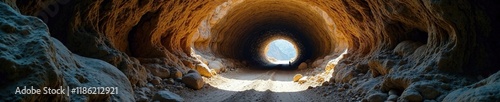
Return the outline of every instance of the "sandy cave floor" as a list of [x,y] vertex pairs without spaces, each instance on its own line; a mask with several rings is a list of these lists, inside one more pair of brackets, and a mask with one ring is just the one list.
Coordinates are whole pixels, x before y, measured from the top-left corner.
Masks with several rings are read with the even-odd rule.
[[[253,101],[263,101],[267,102],[271,101],[276,102],[315,101],[358,101],[362,98],[358,95],[351,93],[346,85],[340,84],[338,85],[334,83],[325,83],[325,86],[320,86],[323,84],[313,81],[308,81],[302,84],[292,81],[293,76],[296,74],[302,74],[311,78],[323,75],[331,75],[332,74],[321,72],[322,68],[299,70],[301,71],[279,70],[258,70],[246,68],[240,68],[233,71],[228,71],[211,78],[204,78],[206,83],[203,89],[199,90],[193,90],[188,88],[172,85],[168,85],[166,89],[178,94],[189,102],[197,101],[217,102],[224,101],[222,102],[246,101],[244,102]],[[329,76],[322,76],[327,77]]]

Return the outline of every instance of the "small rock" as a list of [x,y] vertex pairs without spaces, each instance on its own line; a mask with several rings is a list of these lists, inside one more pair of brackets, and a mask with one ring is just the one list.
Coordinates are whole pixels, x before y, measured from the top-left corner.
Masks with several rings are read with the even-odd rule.
[[418,102],[423,101],[423,98],[416,90],[412,89],[408,89],[401,94],[402,99],[404,99],[408,101],[414,102]]
[[151,92],[150,88],[146,87],[141,87],[139,90],[144,93],[146,93],[146,94]]
[[307,63],[303,62],[298,66],[299,71],[301,69],[306,69],[307,67]]
[[166,90],[161,90],[163,91],[158,91],[153,97],[153,101],[168,102],[183,102],[184,100],[183,98],[176,94]]
[[323,77],[319,77],[316,79],[316,83],[317,81],[319,83],[324,81],[324,78]]
[[183,87],[178,85],[174,86],[176,89],[183,89]]
[[390,90],[389,93],[389,95],[398,95],[398,92],[395,90]]
[[387,99],[388,95],[384,93],[377,93],[373,94],[369,96],[368,97],[368,101],[371,102],[383,102]]
[[338,91],[345,91],[345,88],[338,88]]
[[395,95],[390,95],[387,100],[388,101],[396,101],[399,96]]
[[329,86],[331,84],[328,82],[324,82],[323,81],[322,86]]
[[152,74],[155,76],[157,76],[161,78],[168,78],[170,77],[170,73],[168,69],[166,68],[161,67],[160,65],[153,64],[151,65],[145,65],[146,69],[148,69],[151,73]]
[[147,98],[147,94],[151,93],[150,92],[150,89],[147,87],[142,87],[137,90],[133,92],[135,92],[135,94],[134,94],[136,98],[136,102],[148,102],[150,100],[148,96]]
[[175,84],[175,83],[174,79],[170,78],[169,79],[165,79],[165,82],[169,84]]
[[325,71],[330,71],[334,69],[335,65],[333,62],[328,62],[328,63],[325,67]]
[[431,86],[422,86],[418,88],[418,91],[426,94],[422,94],[424,98],[429,99],[434,99],[440,95],[441,95],[441,92],[437,91],[436,89]]
[[215,69],[210,69],[210,71],[212,75],[213,76],[217,75],[217,71],[213,70]]
[[208,67],[206,64],[202,63],[196,65],[196,69],[199,73],[201,75],[207,77],[212,77],[213,76],[212,72]]
[[156,85],[155,87],[158,89],[163,89],[165,87],[162,85]]
[[161,77],[155,76],[153,80],[151,80],[151,83],[154,85],[160,85],[161,84],[161,80],[163,79],[159,78]]
[[307,76],[303,76],[305,77],[300,78],[298,82],[299,84],[303,84],[303,83],[307,82]]
[[216,73],[219,73],[224,71],[225,69],[225,68],[221,62],[217,61],[211,61],[208,65],[208,66],[210,69],[214,69]]
[[194,69],[195,68],[194,64],[190,61],[186,60],[182,60],[183,65],[187,66],[186,67]]
[[204,84],[203,78],[197,73],[190,73],[186,74],[182,79],[182,82],[186,84],[186,86],[191,88],[194,89],[198,90],[202,88]]
[[295,82],[298,82],[300,78],[301,79],[303,76],[300,74],[296,74],[293,78],[294,83]]
[[171,78],[178,78],[178,79],[182,78],[182,72],[181,71],[177,69],[173,69],[173,71],[171,73]]

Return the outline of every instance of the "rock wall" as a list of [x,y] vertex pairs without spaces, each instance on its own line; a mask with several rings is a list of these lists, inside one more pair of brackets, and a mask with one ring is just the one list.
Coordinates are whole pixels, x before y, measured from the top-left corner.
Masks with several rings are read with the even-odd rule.
[[[83,57],[72,53],[60,42],[54,38],[50,37],[47,26],[39,19],[31,16],[23,16],[6,4],[0,3],[1,24],[0,45],[0,66],[3,70],[0,70],[0,83],[2,87],[0,90],[2,99],[0,101],[134,101],[131,84],[124,74],[115,67],[101,60]],[[121,90],[113,95],[82,95],[72,94],[68,96],[64,94],[57,95],[57,94],[50,95],[42,94],[44,91],[39,94],[23,94],[15,93],[18,88],[37,89],[50,88],[57,89],[61,86],[76,87],[91,87],[100,86],[117,87]]]
[[[105,61],[119,69],[126,75],[132,86],[144,86],[151,77],[151,66],[163,69],[179,69],[185,74],[189,68],[194,68],[201,63],[207,64],[215,60],[230,66],[243,64],[267,67],[264,58],[260,56],[265,45],[274,39],[283,38],[296,42],[300,53],[293,67],[297,67],[301,62],[311,63],[318,60],[328,62],[331,56],[338,55],[345,50],[349,51],[335,67],[332,82],[353,83],[360,86],[359,92],[369,94],[394,90],[398,92],[401,100],[411,100],[413,96],[421,96],[423,100],[443,100],[448,92],[480,80],[475,77],[486,77],[500,70],[497,63],[500,59],[499,48],[500,42],[495,40],[500,38],[498,27],[498,1],[478,0],[416,0],[412,1],[398,0],[343,0],[339,1],[321,0],[317,1],[301,0],[217,0],[213,1],[205,0],[190,1],[174,0],[167,1],[161,0],[101,0],[89,1],[67,0],[1,0],[23,14],[37,16],[45,22],[50,30],[50,36],[58,39],[72,52],[81,56],[99,59]],[[281,35],[265,35],[269,32],[286,32]],[[423,96],[417,93],[438,93]],[[362,79],[375,80],[366,82]]]
[[[103,60],[115,66],[124,72],[131,82],[133,86],[142,86],[146,85],[147,71],[141,64],[145,64],[154,63],[147,59],[158,60],[165,59],[164,63],[155,63],[166,66],[178,67],[180,69],[186,69],[181,61],[185,60],[190,63],[185,64],[192,64],[194,60],[190,56],[191,49],[186,41],[189,41],[195,28],[198,24],[193,22],[199,22],[203,17],[203,13],[208,12],[219,2],[215,1],[211,2],[205,1],[200,2],[188,1],[152,1],[148,0],[144,1],[138,0],[127,1],[117,0],[82,1],[74,0],[49,0],[39,1],[20,0],[16,1],[10,1],[13,7],[18,8],[22,14],[37,16],[43,20],[51,28],[50,32],[52,36],[58,39],[73,52],[79,55]],[[192,12],[183,12],[185,11],[194,11]]]

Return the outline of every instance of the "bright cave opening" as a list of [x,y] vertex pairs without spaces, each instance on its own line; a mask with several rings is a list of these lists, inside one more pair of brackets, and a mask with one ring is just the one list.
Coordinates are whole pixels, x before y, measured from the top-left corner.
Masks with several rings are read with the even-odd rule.
[[277,64],[290,64],[295,61],[295,60],[297,57],[297,47],[289,41],[282,39],[279,39],[275,40],[266,45],[265,50],[265,54],[267,61]]

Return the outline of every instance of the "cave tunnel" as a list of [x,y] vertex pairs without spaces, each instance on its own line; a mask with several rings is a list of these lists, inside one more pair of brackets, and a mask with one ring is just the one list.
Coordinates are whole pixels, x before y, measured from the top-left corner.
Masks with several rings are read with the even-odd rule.
[[[443,101],[447,102],[492,101],[500,101],[500,69],[499,65],[500,57],[500,21],[500,2],[496,0],[0,0],[0,87],[0,101],[12,102],[21,101],[116,101],[134,102],[162,101],[167,96],[174,96],[174,101],[245,101],[328,101],[373,101],[377,102],[390,101],[410,102]],[[48,87],[115,87],[121,89],[118,94],[91,95],[77,94],[66,95],[60,94],[17,94],[15,89],[23,86],[35,88]],[[293,61],[285,64],[270,62],[265,55],[267,45],[278,39],[287,40],[295,46],[298,55]]]
[[[324,18],[319,15],[320,11],[316,11],[309,5],[307,5],[298,1],[288,1],[271,0],[267,1],[248,1],[244,2],[240,5],[236,5],[223,17],[219,23],[215,24],[211,30],[214,37],[212,45],[218,45],[212,48],[215,54],[225,58],[230,58],[240,60],[249,61],[248,65],[258,68],[269,69],[277,68],[280,69],[296,69],[299,64],[307,60],[313,61],[319,58],[322,58],[333,52],[335,45],[332,38],[333,32],[329,29],[335,29],[327,27],[325,20],[330,18]],[[298,54],[297,58],[289,65],[278,65],[269,63],[263,55],[265,45],[278,38],[287,39],[297,46]]]

